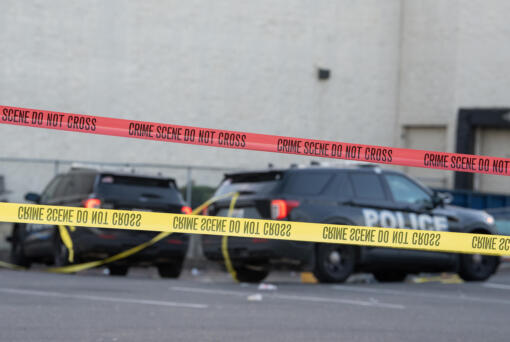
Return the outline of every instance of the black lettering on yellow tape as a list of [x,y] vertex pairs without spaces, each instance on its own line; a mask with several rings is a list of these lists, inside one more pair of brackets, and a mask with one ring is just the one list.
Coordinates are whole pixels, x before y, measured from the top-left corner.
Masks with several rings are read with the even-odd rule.
[[510,236],[505,236],[436,231],[426,231],[403,229],[355,226],[282,221],[224,217],[218,217],[135,211],[81,208],[8,203],[0,203],[0,221],[28,223],[39,223],[53,225],[71,225],[76,226],[170,232],[273,239],[325,243],[338,243],[365,246],[397,248],[458,253],[467,253],[497,255],[510,255]]

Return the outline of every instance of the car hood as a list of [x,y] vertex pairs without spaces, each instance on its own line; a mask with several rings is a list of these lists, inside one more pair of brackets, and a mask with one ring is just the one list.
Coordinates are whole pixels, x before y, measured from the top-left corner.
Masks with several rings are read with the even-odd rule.
[[482,210],[478,210],[451,205],[445,205],[444,207],[435,209],[435,212],[449,216],[454,216],[462,226],[466,227],[475,225],[480,227],[478,228],[487,228],[494,229],[494,221],[491,215],[486,212]]

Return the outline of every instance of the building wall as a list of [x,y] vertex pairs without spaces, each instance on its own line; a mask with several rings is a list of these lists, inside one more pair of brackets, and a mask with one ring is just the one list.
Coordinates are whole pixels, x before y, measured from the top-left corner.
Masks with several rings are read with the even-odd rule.
[[[190,125],[373,144],[392,145],[393,129],[380,129],[381,121],[391,126],[395,119],[395,101],[398,49],[399,1],[264,1],[249,2],[229,1],[153,1],[140,2],[102,1],[83,2],[55,1],[3,1],[0,5],[0,102],[9,105]],[[128,162],[155,162],[251,167],[265,167],[268,162],[283,166],[293,162],[308,162],[307,158],[179,145],[2,126],[0,155]],[[317,67],[330,68],[333,77],[326,81],[318,81]],[[10,188],[23,189],[22,181],[12,184],[13,174],[7,176]]]
[[[510,36],[510,24],[506,15],[510,9],[510,4],[504,0],[477,1],[453,0],[449,1],[433,0],[413,0],[402,2],[403,8],[402,42],[399,113],[397,131],[400,131],[401,144],[406,145],[406,129],[410,127],[424,127],[435,128],[435,134],[440,131],[445,132],[446,150],[455,152],[457,114],[460,108],[491,108],[510,107],[509,89],[510,51],[507,47]],[[510,183],[496,176],[476,175],[473,189],[485,191],[510,193]],[[485,147],[478,152],[500,157],[510,157],[504,146],[510,146],[510,132],[506,130],[498,135],[498,139],[479,138],[485,140]],[[453,186],[453,173],[433,170],[409,170],[427,179],[436,178],[435,183],[443,179],[448,187]],[[437,145],[437,138],[423,144],[422,149],[434,149]]]
[[[510,23],[505,17],[509,5],[503,0],[481,1],[402,0],[244,1],[225,0],[157,1],[132,2],[114,1],[7,1],[0,2],[0,103],[8,105],[236,130],[371,144],[405,146],[406,127],[439,126],[445,133],[446,148],[453,152],[456,116],[459,108],[467,106],[509,106],[510,98],[505,98],[510,68],[509,50],[505,45]],[[15,127],[1,126],[0,157],[55,158],[121,162],[153,162],[252,168],[263,167],[270,162],[278,166],[309,162],[310,158],[256,152],[236,151]],[[48,180],[47,172],[33,178],[34,169],[4,164],[0,166],[15,201],[27,190],[39,190]],[[331,79],[319,82],[316,74],[319,67],[331,69]],[[214,185],[220,180],[205,173],[197,181]],[[451,172],[442,176],[451,187]]]

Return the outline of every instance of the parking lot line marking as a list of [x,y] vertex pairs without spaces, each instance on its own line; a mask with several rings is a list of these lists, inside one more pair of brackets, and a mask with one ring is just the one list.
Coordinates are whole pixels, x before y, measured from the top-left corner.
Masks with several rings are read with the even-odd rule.
[[494,303],[501,304],[510,305],[510,300],[500,299],[483,298],[479,297],[474,297],[470,295],[462,294],[460,296],[440,294],[427,293],[423,292],[407,291],[400,291],[388,289],[364,288],[359,288],[351,286],[339,285],[335,285],[331,287],[336,290],[359,292],[371,293],[378,294],[385,294],[398,296],[421,297],[429,298],[444,299],[466,301],[489,303]]
[[369,301],[347,300],[343,299],[339,299],[327,297],[306,296],[294,295],[284,295],[274,294],[273,296],[276,298],[294,300],[302,301],[319,302],[323,302],[341,304],[349,304],[365,306],[374,307],[388,308],[395,309],[405,309],[405,306],[400,304],[384,303],[377,300],[373,298]]
[[134,304],[154,305],[159,306],[204,309],[208,308],[208,305],[204,304],[188,303],[184,303],[164,301],[149,300],[112,297],[95,296],[91,295],[71,294],[33,290],[6,288],[0,288],[0,292],[13,294],[26,295],[31,295],[47,297],[60,298],[75,299],[95,301],[101,301]]
[[[286,300],[327,303],[340,304],[346,304],[370,307],[377,307],[391,309],[405,309],[405,306],[399,304],[383,303],[376,300],[364,301],[360,300],[342,299],[326,297],[291,295],[268,293],[264,293],[264,296],[270,298]],[[180,287],[171,287],[172,290],[178,291],[200,293],[219,295],[227,295],[244,297],[254,293],[252,292],[231,291],[223,290],[217,290],[200,288]]]
[[503,284],[491,283],[484,283],[483,286],[489,288],[502,289],[506,290],[510,290],[510,285]]

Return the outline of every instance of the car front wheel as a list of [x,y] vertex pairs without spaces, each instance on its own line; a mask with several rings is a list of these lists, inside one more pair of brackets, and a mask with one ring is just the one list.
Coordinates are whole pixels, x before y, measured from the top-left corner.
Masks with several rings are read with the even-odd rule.
[[354,246],[337,244],[319,244],[317,248],[316,257],[316,263],[314,271],[314,275],[320,282],[327,283],[340,283],[346,281],[347,279],[354,271],[356,263],[356,251]]
[[247,283],[259,283],[263,281],[267,277],[269,273],[269,266],[264,264],[260,265],[235,265],[234,268],[236,274],[235,276],[237,281]]
[[159,275],[163,278],[177,278],[179,277],[182,270],[183,262],[184,261],[176,261],[178,262],[170,263],[158,264],[157,267]]
[[491,256],[476,254],[461,254],[460,257],[460,269],[458,274],[463,280],[468,281],[484,281],[488,279],[496,270],[500,262],[499,257],[495,256]]

